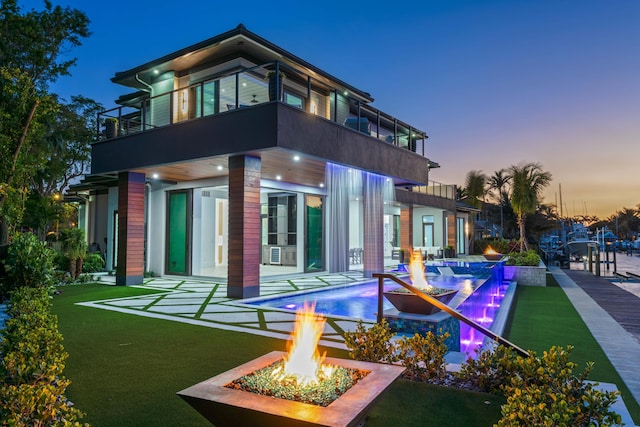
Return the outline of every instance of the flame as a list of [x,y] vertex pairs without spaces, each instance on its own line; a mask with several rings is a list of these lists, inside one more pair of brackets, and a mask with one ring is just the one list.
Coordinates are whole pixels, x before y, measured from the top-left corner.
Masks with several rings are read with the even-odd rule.
[[293,378],[298,386],[304,386],[316,384],[324,377],[330,377],[334,371],[332,366],[322,364],[325,355],[320,356],[317,346],[323,331],[326,320],[323,316],[315,314],[315,304],[309,304],[305,302],[303,308],[297,311],[294,332],[288,346],[288,353],[285,357],[282,367],[273,372],[273,376],[280,381]]
[[500,254],[491,247],[492,246],[487,246],[486,250],[485,250],[484,254],[489,255],[498,255]]
[[420,251],[411,251],[411,257],[409,267],[410,279],[413,286],[422,289],[430,289],[433,287],[427,283],[425,274],[424,269],[425,267],[423,261],[422,255]]

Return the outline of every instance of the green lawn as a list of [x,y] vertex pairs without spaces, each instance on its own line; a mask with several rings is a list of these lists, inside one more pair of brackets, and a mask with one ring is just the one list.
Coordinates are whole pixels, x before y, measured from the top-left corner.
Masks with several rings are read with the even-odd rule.
[[[143,289],[96,285],[66,286],[63,293],[54,298],[54,312],[58,317],[60,330],[65,338],[64,344],[69,356],[64,373],[72,382],[67,395],[88,416],[83,420],[95,426],[204,426],[209,425],[198,413],[176,396],[175,392],[274,350],[285,350],[285,341],[270,338],[79,306],[75,302],[153,293]],[[480,393],[466,392],[400,380],[391,387],[371,413],[366,426],[490,426],[499,419],[502,398]],[[574,354],[576,361],[595,360],[597,365],[593,376],[600,380],[620,384],[615,373],[584,325],[560,288],[519,288],[509,338],[522,347],[540,351],[554,345],[575,344]],[[348,357],[345,351],[327,348],[328,356]],[[545,313],[562,313],[562,321],[545,320]],[[639,408],[628,404],[635,419]],[[549,310],[551,303],[558,305]]]

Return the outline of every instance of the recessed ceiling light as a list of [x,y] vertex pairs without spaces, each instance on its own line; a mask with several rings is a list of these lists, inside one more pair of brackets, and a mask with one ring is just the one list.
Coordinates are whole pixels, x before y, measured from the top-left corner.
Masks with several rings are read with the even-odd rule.
[[344,93],[344,96],[348,96],[348,91],[344,91],[343,95]]
[[153,73],[157,75],[158,73],[159,75],[159,70],[155,69],[154,68]]
[[320,183],[319,186],[321,188],[325,187],[324,186],[324,183]]
[[294,161],[298,161],[300,160],[300,156],[299,155],[295,155],[293,158]]
[[219,165],[217,166],[217,170],[219,170],[219,171],[223,170],[223,166]]
[[277,180],[281,180],[281,175],[277,175],[276,178]]
[[153,173],[152,176],[153,179],[157,179],[159,178],[159,174],[157,173]]
[[246,81],[245,83],[244,81],[242,84],[243,87],[246,87],[247,85]]

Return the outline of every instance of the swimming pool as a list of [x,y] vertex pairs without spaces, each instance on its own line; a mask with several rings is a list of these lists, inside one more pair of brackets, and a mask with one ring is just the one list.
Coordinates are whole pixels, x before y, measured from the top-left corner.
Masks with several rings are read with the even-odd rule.
[[[478,263],[469,265],[448,267],[447,274],[435,274],[433,268],[427,276],[428,283],[433,286],[458,290],[457,294],[448,305],[467,317],[488,329],[493,326],[509,283],[503,281],[503,269],[501,264]],[[376,321],[378,286],[377,279],[363,283],[328,287],[321,290],[306,291],[275,297],[258,298],[244,303],[251,305],[295,312],[307,302],[315,303],[315,311],[332,317],[356,319],[372,322]],[[459,349],[471,356],[484,343],[485,336],[464,323],[459,321]],[[400,287],[396,283],[386,280],[384,286],[385,291]],[[393,305],[384,298],[383,303],[383,311],[393,309]],[[408,280],[408,276],[402,279]]]

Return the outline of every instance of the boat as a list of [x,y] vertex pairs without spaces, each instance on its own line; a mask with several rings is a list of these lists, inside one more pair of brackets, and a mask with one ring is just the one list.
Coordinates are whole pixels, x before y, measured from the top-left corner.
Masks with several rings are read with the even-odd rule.
[[581,259],[587,256],[589,247],[594,248],[598,248],[598,242],[591,237],[591,233],[585,225],[580,223],[573,223],[571,231],[567,233],[566,249],[569,257],[576,259]]

